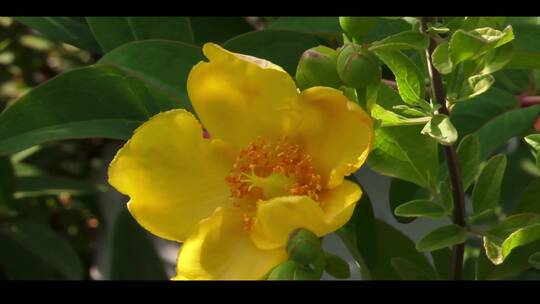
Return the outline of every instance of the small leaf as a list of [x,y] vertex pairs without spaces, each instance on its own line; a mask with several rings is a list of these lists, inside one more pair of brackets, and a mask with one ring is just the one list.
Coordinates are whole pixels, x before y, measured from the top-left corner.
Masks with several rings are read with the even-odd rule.
[[540,153],[540,134],[534,134],[527,136],[524,138],[527,143],[532,147],[535,152]]
[[512,213],[516,214],[517,213],[531,212],[540,214],[540,178],[537,178],[531,182],[527,187],[525,191],[522,196],[516,204]]
[[506,167],[507,159],[505,155],[500,154],[490,159],[479,175],[473,191],[472,202],[473,209],[475,214],[478,214],[488,209],[494,208],[499,204],[501,185]]
[[414,200],[401,205],[396,208],[394,212],[396,216],[409,217],[419,217],[440,218],[446,215],[445,209],[441,206],[431,201],[427,200]]
[[468,188],[474,182],[478,169],[480,162],[480,146],[479,141],[477,135],[471,134],[464,137],[461,141],[457,149],[457,153],[463,181],[463,185],[465,192]]
[[428,251],[432,251],[444,248],[454,245],[464,243],[467,239],[467,233],[464,228],[454,224],[449,225],[441,227],[434,230],[424,237],[419,241],[416,247],[418,251],[424,252]]
[[422,268],[419,267],[405,258],[396,257],[391,259],[391,264],[398,274],[403,280],[432,280],[436,279],[433,274],[424,272]]
[[419,186],[413,183],[397,178],[393,178],[390,184],[389,199],[390,206],[392,213],[396,220],[401,223],[408,223],[412,222],[416,218],[396,216],[395,209],[401,205],[415,199],[425,199],[429,197],[429,193],[426,189]]
[[387,51],[379,50],[374,52],[390,69],[394,73],[398,87],[398,91],[404,102],[411,104],[415,104],[424,100],[424,80],[418,68],[411,59],[401,52],[399,51]]
[[529,257],[528,262],[535,268],[539,270],[540,270],[540,252],[536,252],[538,253],[535,253]]
[[512,29],[509,25],[504,31],[499,31],[488,27],[480,28],[470,31],[458,30],[453,34],[449,44],[449,49],[451,54],[452,62],[456,65],[464,60],[478,58],[490,50],[501,46],[513,40],[514,38]]
[[448,74],[452,72],[453,68],[453,64],[450,57],[449,51],[449,47],[448,42],[441,42],[434,51],[432,55],[433,64],[436,69],[442,74]]
[[433,116],[431,120],[426,124],[421,133],[429,135],[442,145],[449,146],[453,144],[457,140],[458,136],[457,130],[455,128],[448,117],[448,116],[442,114],[438,114]]
[[429,39],[426,35],[419,32],[411,31],[406,31],[388,37],[382,40],[375,42],[371,45],[369,49],[370,51],[381,50],[398,50],[407,49],[420,50],[424,50],[428,47],[429,43]]
[[502,243],[502,244],[487,237],[484,237],[484,244],[488,258],[496,265],[503,263],[504,261],[516,247],[524,246],[537,240],[540,239],[540,224],[535,224],[517,230],[508,236]]
[[326,258],[325,271],[332,276],[338,279],[346,279],[350,277],[350,271],[349,264],[341,258],[337,256],[332,254],[326,253]]
[[430,120],[430,117],[423,117],[409,118],[396,113],[385,109],[376,103],[371,109],[371,113],[372,117],[381,121],[380,127],[402,126],[405,125],[417,125],[424,124]]
[[489,74],[482,74],[480,75],[475,75],[468,78],[466,83],[461,88],[461,89],[457,95],[458,96],[454,96],[449,94],[448,99],[453,102],[457,102],[467,100],[475,97],[487,91],[491,87],[495,80],[493,76]]

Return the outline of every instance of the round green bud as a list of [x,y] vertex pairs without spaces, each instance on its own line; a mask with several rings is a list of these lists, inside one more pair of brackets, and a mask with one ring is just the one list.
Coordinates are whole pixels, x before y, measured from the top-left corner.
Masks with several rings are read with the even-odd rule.
[[315,234],[308,230],[304,229],[297,229],[290,234],[289,240],[287,244],[287,252],[290,259],[295,261],[303,265],[307,265],[317,263],[323,255],[323,252],[321,246],[321,242]]
[[382,76],[382,72],[381,67],[374,55],[362,46],[355,44],[350,44],[342,48],[338,56],[337,65],[337,72],[342,81],[348,85],[355,88],[365,88],[368,86],[380,83]]
[[296,72],[296,80],[298,88],[302,90],[315,86],[324,86],[338,88],[342,83],[337,73],[336,69],[338,53],[336,50],[323,46],[317,46],[304,52],[300,59]]
[[366,34],[372,29],[375,24],[376,18],[374,17],[361,17],[355,16],[353,17],[339,17],[339,22],[342,29],[345,34],[349,37],[351,41],[357,43],[363,40]]

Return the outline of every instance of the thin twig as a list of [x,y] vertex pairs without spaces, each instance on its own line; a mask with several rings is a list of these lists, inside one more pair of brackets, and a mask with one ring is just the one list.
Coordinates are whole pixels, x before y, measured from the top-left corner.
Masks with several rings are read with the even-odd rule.
[[[450,146],[444,146],[452,187],[454,205],[453,212],[453,222],[458,225],[463,227],[466,225],[465,220],[465,204],[463,184],[460,172],[459,163],[455,147],[452,145]],[[433,39],[430,39],[430,43],[426,53],[428,67],[432,90],[432,100],[437,102],[441,106],[439,112],[446,115],[450,114],[446,104],[445,95],[445,89],[443,84],[441,75],[434,67],[432,63],[432,55],[438,43]],[[454,246],[453,250],[452,267],[450,274],[450,278],[454,280],[461,280],[463,271],[463,264],[465,244],[463,243]],[[427,24],[432,17],[421,17],[421,26],[422,32],[427,33]]]

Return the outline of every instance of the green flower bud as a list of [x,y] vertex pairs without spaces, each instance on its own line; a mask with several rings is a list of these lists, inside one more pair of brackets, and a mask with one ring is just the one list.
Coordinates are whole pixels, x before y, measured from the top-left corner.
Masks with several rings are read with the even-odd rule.
[[361,88],[365,88],[371,85],[377,85],[381,82],[382,74],[381,68],[375,56],[365,48],[356,44],[349,44],[340,51],[337,62],[337,71],[340,78],[348,85],[357,89]]
[[367,33],[372,29],[375,24],[376,18],[374,17],[361,17],[355,16],[357,17],[339,17],[339,22],[341,27],[343,31],[353,43],[358,43],[365,39],[364,38]]
[[342,83],[337,73],[336,69],[338,53],[336,50],[323,46],[317,46],[304,52],[299,62],[296,73],[296,80],[298,88],[302,90],[315,86],[324,86],[338,88]]
[[313,269],[308,266],[302,265],[292,260],[289,260],[275,267],[270,273],[267,278],[267,280],[319,280],[322,276],[323,272],[322,269]]
[[295,261],[303,265],[308,265],[318,263],[323,255],[323,252],[321,246],[321,242],[317,236],[309,230],[303,229],[297,229],[290,234],[289,240],[287,244],[287,252],[290,259]]

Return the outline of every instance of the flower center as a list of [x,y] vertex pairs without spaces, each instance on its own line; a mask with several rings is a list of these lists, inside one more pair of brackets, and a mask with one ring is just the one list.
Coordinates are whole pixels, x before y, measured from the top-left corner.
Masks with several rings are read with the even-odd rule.
[[261,199],[270,199],[275,197],[291,195],[306,195],[318,202],[321,189],[320,175],[315,173],[311,163],[311,157],[303,153],[298,145],[285,138],[275,141],[270,141],[263,139],[253,142],[240,151],[234,164],[229,174],[225,179],[230,187],[230,195],[238,206],[242,202],[255,202]]

